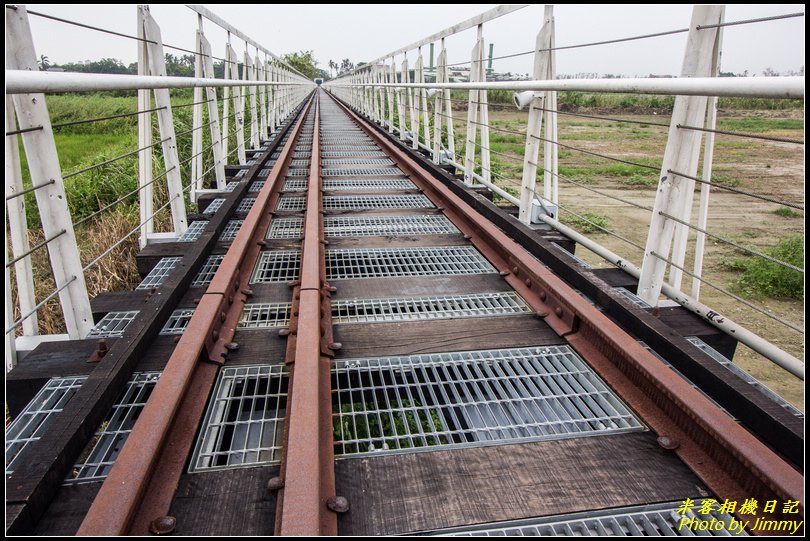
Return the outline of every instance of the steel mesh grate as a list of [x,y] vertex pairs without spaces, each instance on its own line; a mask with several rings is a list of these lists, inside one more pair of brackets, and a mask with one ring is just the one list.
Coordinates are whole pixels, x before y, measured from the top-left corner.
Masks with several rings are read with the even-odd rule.
[[71,483],[96,481],[104,479],[108,474],[160,376],[160,372],[135,373],[106,417],[74,467],[66,482]]
[[242,213],[248,213],[252,208],[255,201],[255,197],[245,197],[240,201],[238,206],[235,212]]
[[300,251],[286,250],[284,251],[265,251],[261,252],[253,271],[250,283],[258,283],[291,282],[298,279],[300,272],[301,255]]
[[322,177],[338,176],[342,177],[349,176],[361,176],[365,175],[384,176],[403,176],[404,173],[397,167],[382,168],[349,168],[341,169],[333,168],[329,169],[325,168],[322,171]]
[[453,318],[488,317],[526,313],[531,313],[530,309],[515,292],[500,292],[458,295],[400,298],[332,300],[332,319],[334,324],[446,319]]
[[41,438],[48,426],[81,386],[87,378],[83,377],[51,378],[6,429],[5,438],[6,476],[10,475],[20,463],[28,446]]
[[196,276],[191,285],[191,287],[199,287],[206,286],[210,284],[220,265],[224,259],[224,255],[212,255],[207,258],[201,269]]
[[267,165],[267,167],[263,168],[258,172],[258,176],[262,178],[262,179],[266,179],[270,174],[274,165],[274,161],[269,161],[264,165]]
[[164,336],[173,335],[182,335],[189,323],[194,313],[194,309],[177,309],[179,310],[174,310],[163,327],[159,334]]
[[306,191],[308,186],[308,179],[303,179],[287,178],[284,183],[283,191]]
[[332,378],[332,395],[335,455],[363,454],[441,446],[473,446],[504,442],[545,440],[639,430],[644,428],[628,409],[569,346],[545,346],[539,347],[446,353],[335,361]]
[[198,220],[193,222],[189,225],[187,229],[177,240],[179,242],[193,242],[197,240],[201,236],[209,221],[205,220]]
[[307,168],[309,165],[309,159],[293,159],[290,163],[290,167],[300,167]]
[[357,153],[358,152],[372,152],[379,151],[379,147],[372,144],[363,144],[359,143],[355,144],[343,144],[331,143],[327,141],[323,143],[321,150],[324,152],[344,151]]
[[291,313],[291,303],[250,303],[245,305],[236,329],[272,328],[277,327],[283,327],[289,324]]
[[629,290],[623,287],[614,287],[613,289],[623,297],[633,304],[639,307],[644,308],[651,308],[651,305]]
[[162,258],[135,289],[138,290],[148,290],[160,286],[169,275],[174,268],[179,264],[183,257],[165,257],[167,258]]
[[121,337],[129,324],[137,315],[139,311],[119,311],[117,312],[109,312],[102,318],[88,334],[86,338]]
[[372,190],[416,190],[417,188],[411,181],[405,178],[398,179],[394,178],[381,178],[377,179],[371,178],[359,178],[357,179],[328,179],[323,182],[323,190],[327,191]]
[[349,158],[361,156],[374,157],[385,157],[386,155],[381,151],[378,150],[374,151],[365,152],[351,151],[327,151],[321,153],[322,158],[334,158],[349,157]]
[[276,464],[280,461],[287,393],[287,369],[284,364],[238,367],[222,367],[193,453],[189,471],[193,472],[259,464]]
[[281,211],[300,211],[304,209],[306,205],[306,197],[281,196],[277,205],[276,210]]
[[360,165],[393,165],[393,163],[390,159],[384,158],[370,158],[344,157],[344,158],[322,159],[322,166]]
[[336,216],[324,218],[325,236],[330,237],[386,236],[408,235],[449,234],[459,233],[458,229],[445,216],[435,215],[418,215],[414,216],[371,216],[349,217]]
[[266,181],[264,180],[256,180],[249,185],[248,190],[249,193],[257,193],[261,191],[261,190],[264,186]]
[[292,218],[277,218],[272,221],[267,234],[267,239],[295,239],[302,238],[303,234],[303,218],[294,217]]
[[[620,508],[547,517],[512,522],[478,525],[462,530],[440,530],[432,533],[436,535],[465,536],[672,536],[684,536],[705,535],[710,536],[749,535],[736,528],[730,529],[732,521],[737,522],[730,514],[718,513],[716,504],[710,513],[699,513],[705,500],[697,499],[695,503],[695,510],[682,515],[677,512],[682,502],[663,503],[646,506]],[[719,529],[692,530],[687,527],[688,521],[680,528],[680,523],[685,519],[717,524]]]
[[225,187],[222,191],[228,193],[230,193],[234,191],[239,184],[239,181],[228,181]]
[[222,232],[218,240],[221,242],[229,242],[234,240],[245,220],[237,219],[229,220]]
[[338,249],[326,251],[327,280],[384,277],[479,274],[497,272],[494,268],[475,248],[468,246],[449,246],[443,247],[394,248],[366,249]]
[[427,197],[421,194],[410,194],[406,195],[381,195],[359,196],[323,196],[323,210],[359,210],[416,208],[435,208]]
[[309,169],[307,168],[301,168],[299,169],[289,169],[287,173],[287,176],[294,177],[307,177],[309,174]]
[[240,179],[246,175],[248,169],[249,168],[245,167],[241,169],[234,175],[234,178],[239,179]]
[[206,208],[203,212],[204,215],[212,215],[216,213],[223,205],[225,201],[225,198],[214,198],[211,202]]

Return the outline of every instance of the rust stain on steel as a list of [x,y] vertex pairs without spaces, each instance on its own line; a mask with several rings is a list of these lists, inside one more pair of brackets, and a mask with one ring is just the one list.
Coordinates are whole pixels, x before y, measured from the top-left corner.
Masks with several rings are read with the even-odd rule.
[[326,292],[321,209],[320,146],[320,107],[316,104],[301,261],[301,280],[295,291],[299,295],[294,348],[288,343],[288,356],[292,354],[287,412],[285,425],[286,439],[282,461],[283,488],[279,491],[275,532],[279,535],[337,535],[337,521],[335,513],[327,507],[327,501],[335,496],[334,465],[331,422],[330,359],[324,352],[324,337],[331,338],[331,309]]
[[502,231],[478,213],[395,145],[367,126],[362,118],[341,104],[343,109],[377,142],[388,156],[439,205],[443,206],[445,214],[501,272],[511,271],[506,279],[537,312],[543,314],[546,322],[584,356],[589,363],[639,414],[646,424],[658,433],[680,441],[677,455],[721,498],[744,500],[750,497],[769,499],[803,501],[803,476],[637,343],[613,322],[579,296],[569,286]]
[[[290,138],[218,270],[210,286],[199,302],[192,317],[113,466],[78,531],[78,535],[123,535],[129,533],[136,515],[147,524],[157,516],[167,514],[171,500],[207,397],[216,375],[216,370],[201,370],[207,381],[191,395],[195,402],[191,409],[198,413],[196,421],[189,416],[180,424],[185,432],[172,435],[174,445],[166,446],[172,424],[177,422],[179,408],[186,401],[190,383],[204,354],[218,363],[222,361],[221,353],[226,353],[225,343],[230,342],[246,295],[239,293],[240,287],[246,287],[249,271],[239,273],[247,251],[254,254],[258,249],[254,236],[263,234],[260,224],[269,220],[268,203],[292,156],[292,150],[306,115],[304,110]],[[160,469],[171,478],[152,477],[168,450],[170,463]],[[147,504],[151,517],[139,511],[147,496],[155,499]],[[140,521],[137,530],[144,532]]]

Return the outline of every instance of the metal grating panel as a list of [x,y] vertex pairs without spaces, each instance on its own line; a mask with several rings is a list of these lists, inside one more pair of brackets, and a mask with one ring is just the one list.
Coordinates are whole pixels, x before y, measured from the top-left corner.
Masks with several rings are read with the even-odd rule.
[[372,144],[348,144],[334,143],[327,141],[322,144],[322,152],[326,152],[345,151],[357,153],[358,152],[370,152],[379,151],[379,147]]
[[[682,502],[661,503],[647,506],[629,507],[554,516],[512,522],[477,525],[467,529],[433,531],[433,535],[466,536],[663,536],[693,536],[697,535],[716,536],[747,536],[748,532],[740,531],[736,525],[738,521],[728,514],[717,512],[717,505],[709,506],[714,509],[709,513],[699,513],[706,500],[697,499],[693,511],[683,514],[677,512]],[[688,527],[693,518],[697,522],[713,523],[721,527],[717,529],[693,530]],[[681,528],[682,519],[688,519]],[[735,526],[730,530],[731,523]]]
[[334,324],[444,319],[455,318],[486,317],[531,313],[530,309],[515,292],[500,292],[498,293],[478,293],[474,294],[403,298],[332,300],[332,318]]
[[308,159],[293,159],[290,163],[290,167],[300,167],[307,168],[309,165],[310,160]]
[[385,157],[386,155],[381,151],[377,150],[377,151],[360,152],[356,151],[329,151],[321,153],[322,158],[330,158],[353,157],[361,156],[374,157]]
[[327,280],[384,277],[476,274],[497,272],[494,268],[475,248],[468,246],[449,246],[443,247],[392,248],[368,249],[339,249],[326,251]]
[[295,239],[302,238],[303,234],[303,218],[294,217],[292,218],[277,218],[272,221],[267,234],[267,239]]
[[163,327],[159,334],[164,336],[171,335],[182,335],[189,323],[194,313],[194,309],[179,309],[173,311],[171,315]]
[[291,303],[251,303],[245,305],[236,329],[272,328],[277,327],[283,327],[289,324],[291,313]]
[[270,161],[269,161],[264,165],[268,166],[259,171],[257,176],[258,176],[264,179],[269,176],[272,170],[273,165],[274,167],[274,162]]
[[234,191],[239,184],[239,181],[228,181],[224,189],[222,190],[223,192],[230,193]]
[[283,364],[239,367],[223,367],[209,403],[204,422],[191,459],[190,472],[202,471],[260,464],[276,464],[280,463],[287,392],[287,367]]
[[349,217],[324,217],[325,236],[330,237],[386,236],[409,235],[446,234],[459,233],[458,229],[445,216],[435,215],[418,215],[414,216],[371,216]]
[[646,302],[638,296],[629,290],[623,287],[614,287],[614,292],[615,291],[635,305],[642,308],[651,308],[651,305]]
[[150,372],[148,373],[135,373],[130,381],[82,454],[66,482],[71,483],[96,481],[104,479],[108,474],[160,376],[160,372]]
[[266,283],[291,282],[299,279],[301,256],[300,251],[287,250],[289,251],[265,251],[261,252],[253,272],[250,283]]
[[288,176],[297,177],[307,177],[309,174],[309,169],[307,168],[302,168],[300,169],[289,169],[287,173]]
[[211,202],[202,213],[206,215],[211,215],[217,212],[221,208],[224,203],[226,199],[224,198],[214,198]]
[[119,312],[110,312],[105,315],[88,334],[86,338],[121,337],[129,323],[137,316],[138,311],[121,311]]
[[257,193],[261,191],[261,190],[264,186],[266,181],[264,180],[257,180],[253,182],[252,182],[248,188],[248,192],[251,193]]
[[162,258],[135,289],[138,290],[148,290],[160,286],[165,280],[174,268],[179,264],[183,257],[165,257],[167,258]]
[[306,197],[281,196],[277,205],[276,210],[281,211],[300,211],[304,209],[306,205]]
[[360,176],[364,175],[385,176],[401,176],[404,174],[398,167],[390,167],[386,168],[362,168],[330,169],[324,168],[322,171],[322,177],[339,176],[343,177],[348,176]]
[[191,287],[199,287],[206,286],[210,284],[220,265],[224,259],[224,255],[214,255],[208,257],[202,268],[198,273],[191,285]]
[[734,373],[749,384],[757,389],[764,395],[774,402],[786,409],[792,414],[803,419],[805,414],[799,410],[765,385],[713,348],[697,337],[690,336],[685,338],[729,370]]
[[336,455],[367,454],[428,447],[477,446],[501,442],[534,441],[642,430],[643,426],[621,401],[569,346],[540,347],[430,354],[409,356],[335,361],[332,382],[333,423]]
[[240,219],[229,220],[229,221],[226,225],[218,240],[221,242],[229,242],[234,240],[244,221]]
[[10,475],[21,462],[26,448],[32,443],[40,439],[48,426],[58,413],[62,411],[67,403],[81,386],[87,378],[83,376],[79,377],[56,378],[50,379],[6,429],[5,438],[6,475]]
[[323,196],[323,210],[360,210],[406,208],[435,208],[434,206],[426,196],[419,194],[411,194],[407,195],[382,195],[360,196]]
[[308,179],[300,178],[302,179],[288,178],[285,182],[284,186],[283,191],[306,191],[308,186]]
[[377,179],[371,178],[347,179],[328,179],[323,182],[323,190],[328,191],[345,191],[356,190],[360,191],[377,190],[416,190],[417,188],[411,181],[405,178],[399,179],[390,177]]
[[202,234],[209,221],[205,220],[198,220],[190,223],[186,231],[176,240],[179,242],[193,242],[197,240]]
[[322,166],[360,165],[393,165],[393,163],[390,159],[384,158],[368,158],[344,157],[346,158],[324,159],[322,161]]
[[248,168],[246,167],[241,169],[234,175],[234,178],[239,179],[240,179],[246,175]]
[[235,212],[243,213],[247,213],[251,210],[253,205],[255,202],[255,198],[251,197],[244,197],[240,202]]

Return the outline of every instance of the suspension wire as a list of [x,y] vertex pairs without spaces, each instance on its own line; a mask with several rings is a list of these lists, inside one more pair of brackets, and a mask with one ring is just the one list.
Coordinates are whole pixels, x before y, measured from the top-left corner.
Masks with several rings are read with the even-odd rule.
[[36,127],[32,127],[6,132],[6,136],[11,136],[41,130],[44,128],[41,126],[34,126]]
[[658,214],[674,221],[687,227],[730,245],[738,249],[763,258],[781,266],[804,274],[804,269],[787,262],[783,261],[751,248],[746,247],[734,241],[717,235],[662,211],[659,211]]
[[72,177],[107,165],[114,162],[141,152],[170,140],[170,138],[166,138],[162,140],[151,144],[145,147],[140,148],[110,159],[67,174],[62,177],[65,180]]
[[27,319],[38,312],[38,310],[48,303],[62,291],[68,287],[68,286],[78,278],[74,275],[61,286],[55,290],[36,305],[33,309],[16,321],[8,328],[6,329],[5,334],[11,333]]
[[761,200],[793,208],[804,211],[804,206],[799,204],[779,200],[723,184],[704,180],[696,177],[668,169],[667,173],[675,175],[692,180],[699,183],[709,185],[713,187],[722,189]]
[[16,263],[38,250],[67,232],[66,229],[63,229],[51,237],[46,239],[39,243],[35,245],[25,252],[7,263],[5,268],[9,268]]
[[562,180],[608,198],[613,199],[626,204],[646,211],[653,212],[653,208],[616,196],[610,194],[594,188],[590,187],[585,184],[575,181],[569,177],[555,173],[537,164],[531,164],[542,168],[542,170]]
[[75,222],[74,227],[84,223],[112,207],[118,204],[164,177],[170,172],[178,167],[173,165],[173,167],[157,176],[150,181],[146,183],[116,200],[108,204],[87,216]]
[[49,181],[38,185],[32,186],[19,192],[18,192],[6,197],[6,202],[16,198],[39,189],[56,183],[55,179],[50,179]]
[[216,120],[213,120],[206,124],[203,124],[195,128],[191,128],[175,134],[175,137],[179,137],[211,126],[215,121]]
[[787,14],[764,17],[744,20],[724,22],[722,23],[707,25],[699,25],[695,27],[698,30],[745,24],[764,22],[782,19],[798,17],[803,17],[805,12],[796,12]]
[[768,141],[790,143],[804,145],[804,141],[797,139],[769,136],[748,133],[714,129],[712,129],[701,127],[677,124],[676,126],[681,129],[692,130],[747,138],[758,139]]
[[685,273],[695,279],[723,293],[762,314],[800,333],[804,334],[804,330],[788,321],[782,319],[757,306],[724,288],[686,269],[667,258],[666,258],[651,250],[650,255],[669,264]]
[[80,120],[57,124],[53,124],[51,128],[56,129],[72,126],[120,118],[129,117],[161,110],[166,109],[166,106],[144,110],[96,118]]
[[[644,252],[645,248],[621,235],[600,225],[570,209],[570,208],[557,203],[558,207],[575,216],[606,233],[619,239]],[[539,195],[535,190],[534,195]]]
[[543,137],[539,137],[530,133],[530,137],[557,145],[561,147],[576,151],[617,162],[639,167],[659,172],[661,168],[653,166],[609,156],[597,153],[548,139]]

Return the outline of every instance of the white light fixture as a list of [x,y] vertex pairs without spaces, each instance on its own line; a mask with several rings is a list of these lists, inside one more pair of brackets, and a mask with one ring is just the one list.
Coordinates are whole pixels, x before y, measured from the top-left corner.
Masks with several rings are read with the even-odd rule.
[[439,89],[435,88],[428,88],[426,94],[428,99],[429,98],[433,98],[439,91]]
[[539,93],[529,90],[530,91],[516,92],[513,96],[515,105],[518,110],[523,110],[523,108],[530,104],[534,98],[539,96]]

